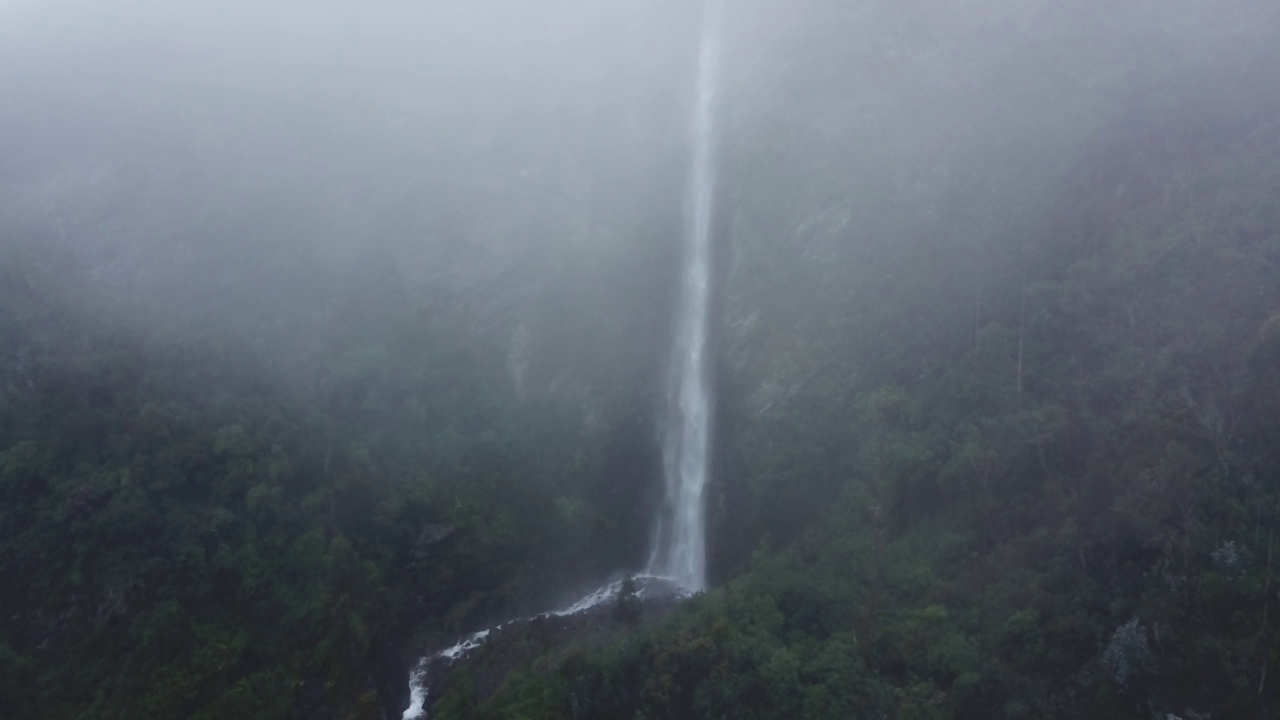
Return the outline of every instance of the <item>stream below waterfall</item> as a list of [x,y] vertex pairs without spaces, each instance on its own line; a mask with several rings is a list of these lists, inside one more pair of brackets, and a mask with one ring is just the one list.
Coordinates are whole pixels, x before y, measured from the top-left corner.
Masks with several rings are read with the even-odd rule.
[[[625,580],[616,580],[599,587],[565,607],[529,616],[513,619],[468,635],[449,647],[421,658],[410,675],[410,704],[402,716],[402,720],[419,720],[426,718],[430,691],[430,672],[433,667],[447,667],[467,656],[469,652],[479,647],[495,634],[516,624],[541,618],[566,617],[581,615],[595,610],[600,611],[619,596]],[[650,576],[635,576],[635,596],[640,599],[679,598],[689,597],[691,593],[669,578]]]

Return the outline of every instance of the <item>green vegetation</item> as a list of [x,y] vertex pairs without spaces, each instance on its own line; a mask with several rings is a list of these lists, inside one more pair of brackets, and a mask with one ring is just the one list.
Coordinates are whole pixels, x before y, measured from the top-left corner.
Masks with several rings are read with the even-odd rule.
[[[98,14],[74,14],[85,38],[66,39],[55,11],[28,43],[0,47],[0,214],[0,718],[91,720],[375,720],[401,711],[405,662],[498,619],[543,609],[580,584],[638,568],[660,479],[659,427],[678,245],[694,3],[643,1],[580,13],[586,3],[525,4],[518,23],[489,23],[490,3],[437,29],[395,12],[296,25],[289,4],[245,34],[244,57],[221,57],[224,37],[175,10],[138,30],[123,22],[94,45]],[[708,507],[714,588],[664,618],[636,596],[634,583],[565,645],[556,620],[530,621],[504,658],[479,652],[433,690],[432,717],[447,720],[738,720],[1076,718],[1272,718],[1280,714],[1280,78],[1280,18],[1275,1],[735,0],[726,39],[720,265],[715,304],[715,469]],[[165,36],[169,21],[200,42],[183,52],[132,48],[133,37]],[[466,51],[449,38],[474,25],[486,41]]]
[[365,295],[336,301],[334,315],[341,331],[324,341],[319,360],[287,379],[221,328],[126,320],[109,294],[85,289],[85,279],[52,252],[10,247],[0,268],[0,490],[0,604],[7,622],[0,626],[0,715],[7,717],[159,718],[286,717],[304,680],[323,684],[322,702],[356,709],[371,690],[367,674],[391,636],[420,628],[420,643],[460,630],[570,565],[589,569],[621,562],[615,528],[625,507],[599,495],[602,457],[583,442],[575,412],[549,401],[517,401],[495,353],[442,324],[414,319]]

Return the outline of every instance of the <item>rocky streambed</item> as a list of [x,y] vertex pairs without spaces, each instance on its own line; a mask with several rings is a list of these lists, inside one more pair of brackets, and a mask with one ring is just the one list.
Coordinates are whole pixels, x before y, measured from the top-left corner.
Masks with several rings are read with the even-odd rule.
[[518,668],[532,667],[536,671],[552,672],[569,652],[618,643],[636,630],[659,623],[689,595],[685,589],[667,579],[654,577],[636,577],[629,586],[625,580],[614,581],[599,588],[565,608],[507,622],[471,634],[452,646],[423,657],[411,674],[409,707],[403,714],[404,720],[428,718],[435,704],[443,697],[462,698],[475,705],[485,702],[499,690],[510,672]]

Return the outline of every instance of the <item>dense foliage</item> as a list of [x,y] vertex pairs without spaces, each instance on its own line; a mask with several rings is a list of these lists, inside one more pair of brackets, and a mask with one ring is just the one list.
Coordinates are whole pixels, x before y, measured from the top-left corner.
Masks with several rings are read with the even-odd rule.
[[6,717],[285,717],[291,712],[302,683],[320,684],[315,702],[350,708],[350,717],[365,717],[377,700],[367,670],[400,653],[387,638],[419,627],[440,637],[503,607],[574,562],[580,572],[619,562],[618,525],[632,514],[629,500],[600,496],[605,443],[584,444],[575,411],[550,401],[518,401],[498,355],[448,325],[399,313],[393,279],[355,269],[332,304],[332,332],[321,341],[314,360],[292,367],[289,379],[219,326],[141,321],[107,293],[92,290],[70,257],[22,246],[6,251],[0,277],[0,379],[0,493],[0,567],[3,571],[0,712]]
[[[579,586],[640,564],[659,480],[663,372],[676,283],[687,91],[696,17],[689,2],[543,3],[485,25],[493,0],[472,15],[392,14],[336,31],[284,4],[258,18],[241,56],[222,55],[214,18],[139,4],[148,21],[193,45],[177,49],[96,28],[107,9],[36,24],[22,40],[0,26],[0,151],[0,669],[0,718],[395,718],[406,703],[405,666],[421,653],[498,619],[545,608]],[[1271,718],[1280,705],[1280,84],[1280,12],[1273,0],[919,0],[742,0],[728,13],[717,291],[715,470],[708,508],[715,587],[670,615],[627,591],[584,642],[536,620],[512,658],[480,658],[432,689],[433,717],[535,720],[842,718]]]

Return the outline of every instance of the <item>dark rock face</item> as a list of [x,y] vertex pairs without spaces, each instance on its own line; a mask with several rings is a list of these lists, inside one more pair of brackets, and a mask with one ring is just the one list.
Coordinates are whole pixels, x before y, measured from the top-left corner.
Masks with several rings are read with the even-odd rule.
[[408,686],[409,680],[409,673],[407,668],[390,644],[384,640],[380,639],[374,642],[371,649],[372,666],[371,671],[372,679],[386,720],[394,720],[399,719],[410,701]]

